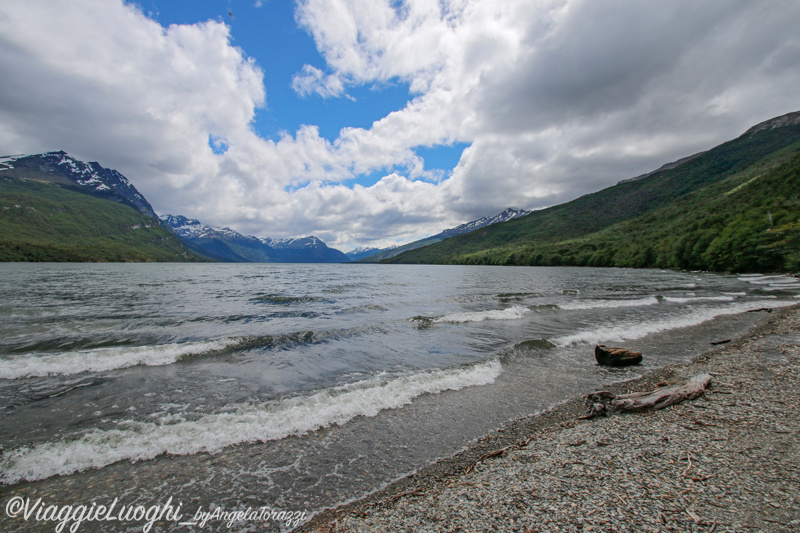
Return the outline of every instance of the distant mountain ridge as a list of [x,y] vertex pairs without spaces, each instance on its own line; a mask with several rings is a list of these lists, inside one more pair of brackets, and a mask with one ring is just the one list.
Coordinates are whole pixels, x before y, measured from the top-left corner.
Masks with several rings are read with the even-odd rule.
[[492,217],[483,217],[473,221],[462,224],[454,228],[446,230],[434,236],[434,238],[442,237],[446,238],[471,232],[484,227],[495,224],[504,222],[530,214],[531,211],[521,209],[507,208],[506,210]]
[[350,262],[349,258],[340,251],[329,247],[322,241],[314,236],[299,238],[275,239],[243,235],[227,227],[215,228],[206,225],[195,219],[190,219],[181,215],[163,215],[159,219],[189,247],[199,253],[220,261],[243,262],[320,263],[335,263]]
[[431,245],[452,237],[465,234],[491,225],[509,221],[510,220],[528,215],[531,211],[520,209],[508,208],[497,215],[490,217],[483,217],[443,231],[433,236],[400,246],[396,246],[385,249],[379,249],[375,252],[371,254],[361,254],[360,258],[352,260],[360,262],[377,262],[394,257],[408,251]]
[[349,262],[348,258],[339,251],[328,247],[319,239],[313,236],[293,239],[274,239],[245,236],[229,228],[212,228],[185,217],[167,215],[159,218],[147,200],[124,175],[113,169],[104,168],[96,162],[83,163],[61,150],[31,155],[0,156],[0,190],[3,194],[0,215],[0,261],[163,261],[208,260],[246,262]]
[[397,248],[397,246],[393,246],[389,248],[367,247],[358,247],[344,254],[352,261],[356,261],[363,258],[368,257],[380,252],[387,251],[392,249]]

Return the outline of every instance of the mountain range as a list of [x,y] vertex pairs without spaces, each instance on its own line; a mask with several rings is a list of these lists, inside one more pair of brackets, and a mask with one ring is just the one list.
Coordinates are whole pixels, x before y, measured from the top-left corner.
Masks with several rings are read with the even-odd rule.
[[709,150],[680,159],[649,172],[563,204],[535,211],[509,209],[495,216],[478,219],[415,242],[386,249],[356,249],[344,255],[313,236],[281,240],[243,235],[229,228],[214,228],[180,215],[157,216],[149,202],[121,173],[92,162],[82,162],[61,151],[38,154],[0,157],[0,261],[126,261],[367,262],[650,267],[731,271],[800,271],[800,111],[759,123],[737,138]]
[[352,261],[376,263],[396,256],[408,251],[431,245],[452,237],[465,234],[487,226],[511,220],[532,213],[525,210],[509,208],[501,213],[492,217],[484,217],[443,231],[433,236],[400,246],[383,249],[372,249],[362,250],[350,257]]
[[213,228],[203,224],[197,220],[178,215],[164,215],[159,218],[165,226],[169,228],[191,249],[203,255],[216,260],[230,262],[331,263],[350,262],[349,258],[340,251],[329,247],[321,240],[313,236],[300,238],[279,240],[243,235],[229,228]]
[[[229,228],[214,228],[181,215],[157,215],[148,201],[120,172],[100,166],[97,162],[83,162],[62,151],[0,157],[0,190],[3,194],[0,209],[0,261],[201,261],[307,263],[343,263],[380,252],[386,254],[388,249],[357,249],[346,255],[313,236],[289,239],[276,239],[243,235]],[[509,210],[495,217],[483,218],[443,232],[433,237],[398,248],[398,253],[522,214],[522,211]]]
[[636,178],[621,181],[615,186],[521,217],[400,254],[383,261],[398,263],[610,266],[670,268],[723,271],[799,271],[800,265],[800,112],[794,112],[760,123],[734,139],[707,151],[684,158]]

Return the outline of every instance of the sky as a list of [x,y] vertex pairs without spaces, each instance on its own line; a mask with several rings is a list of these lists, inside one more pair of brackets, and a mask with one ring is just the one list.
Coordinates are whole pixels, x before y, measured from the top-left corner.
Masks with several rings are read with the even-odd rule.
[[122,172],[161,214],[179,214],[251,235],[280,238],[314,235],[344,252],[359,246],[382,247],[409,242],[508,208],[538,209],[562,203],[735,138],[754,124],[800,109],[800,3],[795,0],[662,0],[296,0],[69,0],[2,0],[0,8],[0,156],[59,150]]

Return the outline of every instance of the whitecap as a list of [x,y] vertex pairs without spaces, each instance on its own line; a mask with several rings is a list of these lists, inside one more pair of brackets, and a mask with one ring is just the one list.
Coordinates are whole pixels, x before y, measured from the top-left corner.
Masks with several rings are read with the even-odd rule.
[[723,296],[700,296],[678,297],[664,297],[665,301],[677,303],[685,303],[697,301],[733,301],[735,298],[729,295],[725,295]]
[[85,372],[103,372],[137,365],[158,366],[172,364],[186,357],[211,353],[222,350],[241,342],[241,339],[227,338],[218,340],[143,346],[122,346],[70,351],[50,354],[33,353],[8,356],[0,360],[0,379],[13,379],[29,377],[53,375],[70,375]]
[[784,275],[774,275],[772,276],[761,276],[757,278],[738,278],[742,281],[746,281],[753,284],[763,284],[786,283],[796,283],[797,279],[793,277]]
[[620,308],[646,306],[658,304],[658,299],[653,296],[637,299],[624,299],[612,300],[614,299],[604,300],[600,299],[577,301],[561,304],[558,306],[564,310],[582,310],[606,308]]
[[7,452],[0,460],[1,481],[10,484],[25,480],[32,481],[58,475],[65,475],[91,468],[98,468],[123,460],[149,460],[162,454],[187,455],[205,452],[214,453],[230,445],[278,440],[291,435],[299,435],[332,425],[342,425],[358,416],[374,416],[383,410],[403,407],[422,394],[432,394],[493,383],[502,371],[502,365],[497,359],[461,367],[412,373],[393,378],[379,377],[318,392],[312,395],[259,404],[239,404],[222,413],[205,415],[195,420],[176,419],[174,423],[159,423],[128,421],[119,424],[119,429],[91,431],[73,440],[41,443]]
[[695,310],[687,312],[679,316],[673,316],[650,322],[625,323],[617,325],[600,326],[594,329],[582,331],[555,339],[554,343],[559,346],[567,346],[580,343],[595,344],[603,342],[633,340],[645,337],[650,334],[697,325],[724,315],[740,314],[749,310],[765,307],[775,308],[795,305],[791,302],[782,301],[755,301],[735,304],[725,307]]
[[476,322],[488,320],[511,320],[520,319],[530,312],[530,308],[523,306],[514,306],[500,310],[493,310],[470,312],[466,312],[449,314],[439,317],[433,319],[432,322],[437,323],[453,323]]

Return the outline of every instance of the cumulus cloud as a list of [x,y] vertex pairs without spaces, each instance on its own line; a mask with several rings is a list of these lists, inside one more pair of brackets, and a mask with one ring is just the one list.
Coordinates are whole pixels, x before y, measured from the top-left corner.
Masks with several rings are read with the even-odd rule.
[[[744,0],[663,2],[564,0],[440,0],[299,0],[295,20],[313,38],[325,65],[300,65],[293,78],[285,81],[302,98],[349,98],[348,88],[403,82],[412,90],[409,103],[365,128],[343,128],[336,139],[324,139],[312,123],[275,139],[259,138],[251,125],[257,110],[268,105],[263,80],[268,75],[246,51],[232,45],[231,29],[220,21],[163,27],[132,6],[116,0],[75,0],[55,8],[46,0],[7,0],[0,5],[0,72],[5,73],[0,99],[0,152],[23,153],[59,149],[122,171],[151,201],[158,212],[180,213],[251,234],[278,237],[314,234],[334,245],[381,244],[417,238],[509,207],[536,208],[566,201],[732,138],[756,122],[797,109],[796,87],[800,85],[800,38],[793,27],[800,14],[797,2],[752,3]],[[468,143],[457,167],[445,177],[430,174],[414,147]],[[352,184],[353,177],[384,169],[389,174],[368,188]]]
[[307,96],[311,94],[316,94],[324,98],[334,97],[338,97],[343,95],[345,91],[343,82],[337,75],[325,75],[321,70],[310,65],[304,65],[302,72],[294,76],[292,83],[293,89],[299,94],[303,96]]

